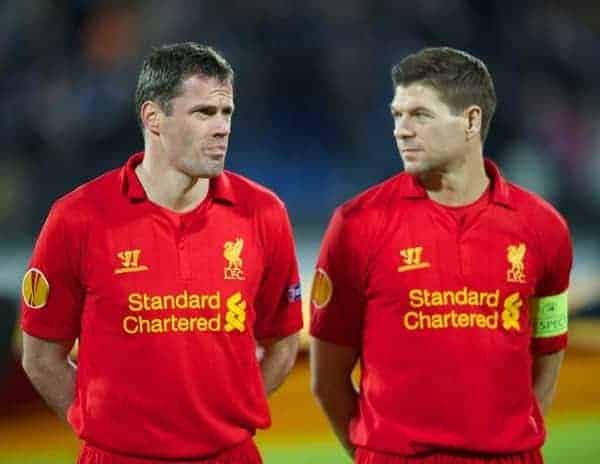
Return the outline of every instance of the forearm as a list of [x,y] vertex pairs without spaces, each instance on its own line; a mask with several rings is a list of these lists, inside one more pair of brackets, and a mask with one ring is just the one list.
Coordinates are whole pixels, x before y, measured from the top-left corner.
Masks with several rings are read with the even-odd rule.
[[64,420],[66,421],[67,411],[74,398],[76,371],[76,365],[69,359],[69,354],[73,346],[74,340],[60,341],[50,341],[31,336],[23,331],[23,353],[22,364],[25,372],[35,388],[52,409]]
[[295,362],[298,348],[298,335],[294,334],[285,338],[276,341],[262,342],[263,354],[260,364],[261,373],[263,378],[266,394],[269,395],[275,391],[283,382],[291,370]]
[[559,352],[546,355],[535,356],[533,363],[533,385],[534,391],[540,405],[543,415],[545,416],[551,405],[555,395],[560,368],[564,355],[564,350]]
[[339,345],[314,338],[311,344],[311,389],[319,404],[325,413],[337,437],[350,456],[354,457],[354,447],[349,440],[349,427],[351,419],[357,414],[358,404],[358,394],[352,382],[351,375],[358,358],[359,353],[357,349],[352,347]]
[[358,404],[358,395],[349,377],[345,384],[315,391],[315,396],[319,404],[325,413],[337,437],[350,456],[353,457],[355,449],[351,443],[349,437],[349,427],[351,419],[356,415]]
[[66,421],[67,411],[74,398],[74,394],[76,371],[75,365],[71,362],[66,360],[62,363],[50,364],[31,364],[24,363],[23,367],[31,382],[40,395],[53,410],[58,414],[60,418]]

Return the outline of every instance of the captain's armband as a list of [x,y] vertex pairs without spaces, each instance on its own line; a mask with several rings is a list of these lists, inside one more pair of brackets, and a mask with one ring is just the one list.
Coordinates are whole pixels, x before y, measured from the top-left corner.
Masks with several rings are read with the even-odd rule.
[[568,307],[567,290],[562,293],[546,297],[532,298],[531,302],[533,333],[533,338],[548,338],[562,335],[568,332]]

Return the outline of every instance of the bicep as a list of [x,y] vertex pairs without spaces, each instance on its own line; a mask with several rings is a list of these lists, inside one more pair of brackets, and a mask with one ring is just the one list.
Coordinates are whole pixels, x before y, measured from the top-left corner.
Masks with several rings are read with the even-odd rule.
[[337,385],[348,382],[359,356],[359,350],[353,347],[329,342],[314,338],[311,340],[311,371],[312,389],[316,392],[333,388]]
[[295,356],[298,349],[299,343],[299,336],[297,332],[290,335],[284,337],[272,338],[257,340],[257,344],[265,351],[277,351],[286,352],[291,354]]
[[28,366],[32,366],[43,365],[48,366],[57,363],[64,363],[68,356],[74,344],[74,340],[48,340],[36,337],[23,332],[23,365],[27,371]]
[[534,357],[533,364],[533,369],[534,379],[544,377],[557,378],[564,356],[565,350],[561,350],[550,354],[538,355]]

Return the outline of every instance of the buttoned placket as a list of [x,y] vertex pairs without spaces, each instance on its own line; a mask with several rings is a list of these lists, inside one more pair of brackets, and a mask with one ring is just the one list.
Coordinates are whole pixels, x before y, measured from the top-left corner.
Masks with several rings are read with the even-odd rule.
[[179,268],[179,274],[182,279],[190,280],[192,276],[191,267],[191,252],[189,234],[189,221],[190,217],[184,215],[177,217],[177,248]]

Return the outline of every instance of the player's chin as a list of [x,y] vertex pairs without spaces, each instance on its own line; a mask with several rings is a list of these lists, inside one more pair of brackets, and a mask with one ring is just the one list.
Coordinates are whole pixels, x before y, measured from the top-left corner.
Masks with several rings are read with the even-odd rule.
[[202,165],[187,169],[187,174],[192,177],[199,178],[210,178],[217,177],[223,172],[224,168],[224,163],[202,163]]
[[414,161],[409,161],[403,160],[404,171],[409,174],[414,175],[422,174],[423,170],[422,164]]
[[215,155],[209,155],[204,158],[200,164],[202,165],[198,167],[202,170],[205,177],[217,177],[224,171],[225,155],[223,154]]
[[206,169],[205,172],[205,177],[210,177],[208,178],[217,177],[223,173],[224,167],[223,165],[219,166],[212,166]]

